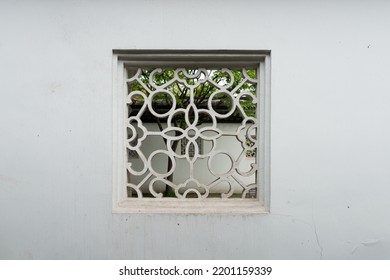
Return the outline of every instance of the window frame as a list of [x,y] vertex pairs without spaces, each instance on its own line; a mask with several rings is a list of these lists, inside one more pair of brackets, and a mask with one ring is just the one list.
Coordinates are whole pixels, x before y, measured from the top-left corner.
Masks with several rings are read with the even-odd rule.
[[[270,103],[270,54],[270,50],[137,50],[113,50],[113,200],[112,213],[172,213],[195,214],[248,214],[269,213],[270,209]],[[126,191],[127,172],[126,167],[126,151],[124,127],[125,123],[125,112],[127,88],[125,81],[125,66],[182,67],[241,67],[256,66],[259,77],[257,88],[259,103],[257,107],[257,117],[259,125],[257,134],[258,140],[258,147],[256,155],[258,164],[257,179],[256,177],[258,198],[254,200],[238,199],[229,199],[225,200],[210,198],[201,201],[188,199],[180,200],[173,198],[156,199],[152,198],[128,198]]]

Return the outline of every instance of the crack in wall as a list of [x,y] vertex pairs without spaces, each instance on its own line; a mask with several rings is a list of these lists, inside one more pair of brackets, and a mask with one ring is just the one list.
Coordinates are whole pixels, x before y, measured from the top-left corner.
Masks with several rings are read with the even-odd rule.
[[312,220],[311,224],[310,222],[303,219],[297,218],[296,217],[292,215],[282,214],[277,214],[273,213],[273,216],[277,216],[290,218],[292,221],[296,221],[301,222],[305,224],[310,227],[313,231],[315,236],[317,246],[318,246],[320,252],[319,253],[319,259],[323,259],[323,252],[324,250],[319,238],[319,237],[316,224],[313,216],[312,215]]
[[[355,244],[355,245],[352,249],[350,253],[351,255],[355,254],[356,251],[362,246],[368,247],[373,246],[377,244],[382,240],[379,239],[367,239],[359,243]],[[350,241],[349,241],[348,243],[354,243]]]
[[314,232],[316,239],[317,244],[320,250],[320,255],[319,257],[321,261],[323,258],[323,248],[320,242],[317,230],[316,224],[314,220],[314,218],[312,219],[313,221],[313,226]]

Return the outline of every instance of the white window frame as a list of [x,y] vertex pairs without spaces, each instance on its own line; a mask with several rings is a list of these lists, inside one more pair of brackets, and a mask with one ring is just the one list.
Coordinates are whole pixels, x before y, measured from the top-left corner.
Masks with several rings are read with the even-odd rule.
[[[113,50],[113,204],[112,213],[178,213],[189,214],[246,214],[269,213],[270,209],[270,76],[270,51],[258,50],[231,51],[225,50]],[[194,66],[211,67],[256,66],[259,77],[257,92],[259,100],[257,108],[257,117],[259,124],[257,131],[258,147],[256,155],[258,164],[257,179],[257,193],[260,194],[257,199],[232,199],[224,200],[211,198],[204,200],[199,200],[168,198],[161,199],[147,198],[140,199],[127,197],[126,187],[127,183],[125,132],[124,134],[127,90],[124,71],[126,65],[133,66],[172,66],[189,67]]]

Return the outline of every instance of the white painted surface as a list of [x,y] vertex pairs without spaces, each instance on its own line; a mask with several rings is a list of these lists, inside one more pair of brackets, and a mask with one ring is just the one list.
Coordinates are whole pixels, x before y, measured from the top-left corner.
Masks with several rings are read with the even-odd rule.
[[[186,258],[335,259],[390,259],[390,223],[388,217],[388,207],[390,196],[390,130],[390,82],[388,78],[390,41],[388,35],[390,3],[383,1],[256,1],[204,1],[208,8],[196,1],[0,1],[0,259],[57,259]],[[112,50],[121,48],[196,49],[272,49],[271,193],[271,214],[242,216],[216,215],[123,215],[111,213],[112,151]],[[188,12],[195,17],[188,21]]]

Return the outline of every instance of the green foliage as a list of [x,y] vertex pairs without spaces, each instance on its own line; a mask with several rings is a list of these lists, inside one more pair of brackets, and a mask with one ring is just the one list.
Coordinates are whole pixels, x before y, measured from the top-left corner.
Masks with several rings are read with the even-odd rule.
[[[218,88],[208,81],[201,82],[205,78],[202,73],[199,77],[191,78],[186,77],[182,71],[178,73],[179,80],[172,83],[165,88],[174,95],[176,102],[176,108],[186,108],[190,103],[190,91],[186,84],[191,85],[196,85],[200,80],[200,84],[194,89],[194,103],[199,108],[205,107],[209,98]],[[235,96],[241,92],[249,92],[241,97],[240,103],[247,116],[251,117],[255,117],[256,106],[253,102],[251,95],[255,95],[256,91],[256,84],[247,81],[243,83],[244,76],[241,70],[237,70],[231,69],[234,79],[232,84],[227,90],[234,91]],[[135,81],[129,85],[129,91],[140,91],[148,96],[150,91],[155,90],[149,81],[152,70],[147,69],[143,69],[139,79],[142,83]],[[174,79],[175,69],[166,69],[153,75],[153,82],[158,86],[163,85]],[[208,70],[209,76],[213,82],[219,85],[224,86],[232,82],[230,75],[219,70]],[[230,110],[232,105],[232,97],[228,94],[221,93],[214,96],[213,99],[215,105],[214,109],[218,112],[218,108],[225,108],[225,110]],[[170,106],[172,103],[171,97],[166,94],[162,93],[154,96],[152,103],[160,104],[165,104]],[[183,115],[179,115],[174,118],[176,127],[186,128],[186,124]],[[251,78],[256,78],[256,70],[246,70],[247,75]],[[198,125],[208,121],[209,117],[204,115],[199,118]],[[190,76],[196,73],[198,69],[186,69],[187,74]],[[142,97],[135,95],[133,101],[138,102],[142,102]],[[239,116],[244,117],[238,109],[232,114],[237,117]]]
[[[247,150],[246,153],[246,157],[254,157],[256,156],[257,148],[254,149],[250,150]],[[253,147],[255,143],[253,142],[247,137],[246,140],[246,145],[249,147]]]
[[176,198],[177,197],[174,191],[167,191],[169,192],[165,192],[163,196],[166,197],[172,197]]

